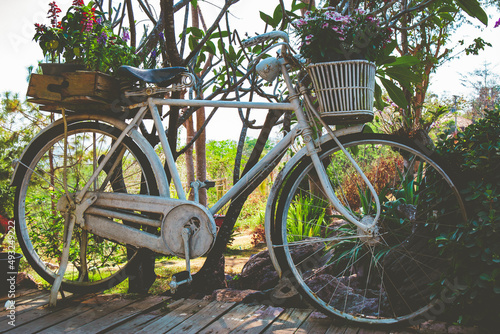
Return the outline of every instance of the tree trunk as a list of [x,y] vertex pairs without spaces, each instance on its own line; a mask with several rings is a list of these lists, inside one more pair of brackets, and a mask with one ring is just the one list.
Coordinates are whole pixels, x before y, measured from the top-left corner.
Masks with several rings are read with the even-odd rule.
[[[204,129],[195,143],[196,153],[196,178],[201,181],[206,181],[206,133]],[[197,126],[197,130],[199,132],[205,121],[205,108],[201,108],[196,111]],[[199,203],[204,206],[208,205],[207,204],[207,188],[199,188]],[[200,97],[203,98],[203,96]]]
[[[192,181],[193,183],[195,179],[194,172],[193,148],[193,147],[191,146],[185,151],[185,158],[186,162],[188,190]],[[193,118],[189,116],[189,119],[185,122],[185,126],[187,131],[187,135],[186,142],[189,143],[193,139],[194,135],[194,129]],[[191,191],[189,194],[189,200],[194,200],[194,192]]]
[[[206,260],[200,271],[193,276],[193,281],[190,286],[185,287],[181,293],[187,295],[193,293],[209,294],[216,289],[225,287],[224,262],[223,252],[224,252],[230,239],[236,221],[247,198],[269,174],[266,173],[252,182],[247,189],[240,194],[235,200],[231,202],[222,225],[218,233],[216,241],[214,246],[208,255]],[[258,162],[266,143],[272,128],[282,114],[282,111],[270,111],[267,116],[263,127],[260,133],[256,144],[243,171],[242,175],[244,175]],[[270,173],[278,163],[280,159],[276,159],[274,163],[268,166]]]
[[[196,178],[200,181],[206,181],[206,133],[204,129],[198,138],[195,143],[196,153]],[[201,130],[206,119],[205,114],[205,108],[203,107],[196,111],[196,121],[197,131]],[[198,7],[192,3],[192,26],[199,29],[199,14]],[[204,206],[208,205],[207,204],[207,188],[199,188],[199,203]],[[197,92],[197,97],[203,99],[203,95],[202,92]]]

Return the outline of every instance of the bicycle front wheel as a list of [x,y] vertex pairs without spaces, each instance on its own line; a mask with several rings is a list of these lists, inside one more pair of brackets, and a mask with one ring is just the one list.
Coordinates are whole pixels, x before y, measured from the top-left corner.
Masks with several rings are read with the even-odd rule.
[[[35,271],[49,283],[53,282],[57,272],[63,246],[64,218],[56,206],[59,199],[66,194],[63,174],[66,173],[68,193],[76,193],[82,189],[122,131],[98,122],[81,122],[68,125],[67,134],[66,168],[64,164],[64,128],[62,124],[52,128],[35,139],[25,152],[22,163],[19,167],[22,172],[21,180],[17,186],[15,201],[16,231],[20,245],[26,258]],[[62,290],[84,293],[108,289],[127,278],[126,267],[136,261],[138,249],[89,233],[76,224],[73,232],[68,266],[62,282]],[[126,137],[90,189],[92,191],[158,195],[157,183],[148,158],[131,138]],[[115,222],[128,224],[119,220]]]
[[[435,298],[444,289],[452,264],[452,257],[438,246],[440,236],[447,233],[466,218],[463,202],[455,185],[441,167],[410,144],[391,136],[376,134],[357,134],[343,137],[341,140],[375,188],[380,199],[382,212],[372,232],[366,232],[340,215],[328,201],[310,158],[305,156],[283,177],[276,198],[271,201],[271,243],[283,274],[315,306],[326,313],[359,322],[376,323],[393,323],[408,320],[418,321],[420,315],[434,306]],[[372,222],[376,211],[375,204],[367,187],[335,143],[331,140],[321,146],[320,158],[336,195],[344,206],[363,223]]]

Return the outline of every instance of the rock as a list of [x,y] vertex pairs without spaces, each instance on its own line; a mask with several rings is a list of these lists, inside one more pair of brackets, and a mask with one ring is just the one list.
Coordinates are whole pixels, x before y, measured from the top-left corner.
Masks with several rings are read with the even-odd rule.
[[[275,270],[267,250],[265,250],[253,255],[244,266],[238,279],[235,283],[238,288],[243,289],[265,290],[274,288],[279,283],[279,277]],[[291,256],[295,263],[300,263],[307,258],[317,250],[320,245],[321,244],[318,243],[314,244],[305,244],[299,247],[294,247],[291,251]]]
[[448,333],[459,334],[479,334],[480,332],[478,328],[472,327],[466,327],[458,325],[452,325],[448,327]]
[[[347,306],[345,312],[353,314],[377,315],[379,310],[379,300],[374,293],[372,297],[368,295],[364,296],[364,291],[360,291],[362,294],[351,287],[347,286],[334,276],[326,274],[319,274],[311,277],[307,282],[312,291],[318,291],[317,296],[342,311]],[[348,300],[346,304],[346,295]]]
[[238,280],[234,283],[242,289],[267,290],[277,285],[279,280],[278,275],[275,270],[269,255],[269,251],[265,250],[253,255],[244,266]]
[[445,322],[435,321],[430,320],[420,324],[419,328],[421,332],[425,333],[429,332],[434,333],[447,333],[447,327]]

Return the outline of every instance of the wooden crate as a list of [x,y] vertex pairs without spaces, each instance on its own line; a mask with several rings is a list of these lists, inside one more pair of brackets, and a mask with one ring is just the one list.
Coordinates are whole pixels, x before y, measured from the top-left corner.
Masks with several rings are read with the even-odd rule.
[[80,98],[82,104],[87,102],[92,103],[96,101],[107,103],[111,103],[116,99],[118,99],[120,94],[119,85],[116,79],[104,73],[89,71],[77,71],[75,72],[67,72],[60,75],[48,75],[32,74],[30,80],[27,95],[32,98],[34,102],[39,103],[39,100],[46,104],[53,104],[59,102],[63,103],[73,101]]

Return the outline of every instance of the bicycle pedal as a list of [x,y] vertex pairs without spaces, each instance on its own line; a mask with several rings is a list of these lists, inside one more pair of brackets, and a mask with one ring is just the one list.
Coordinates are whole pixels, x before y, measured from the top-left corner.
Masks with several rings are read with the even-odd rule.
[[175,294],[180,285],[187,284],[191,283],[192,279],[190,272],[186,271],[183,271],[172,275],[172,279],[170,283],[169,284],[171,293]]
[[172,279],[176,278],[175,279],[175,281],[178,282],[184,281],[189,279],[190,277],[190,273],[187,271],[183,271],[172,275]]

